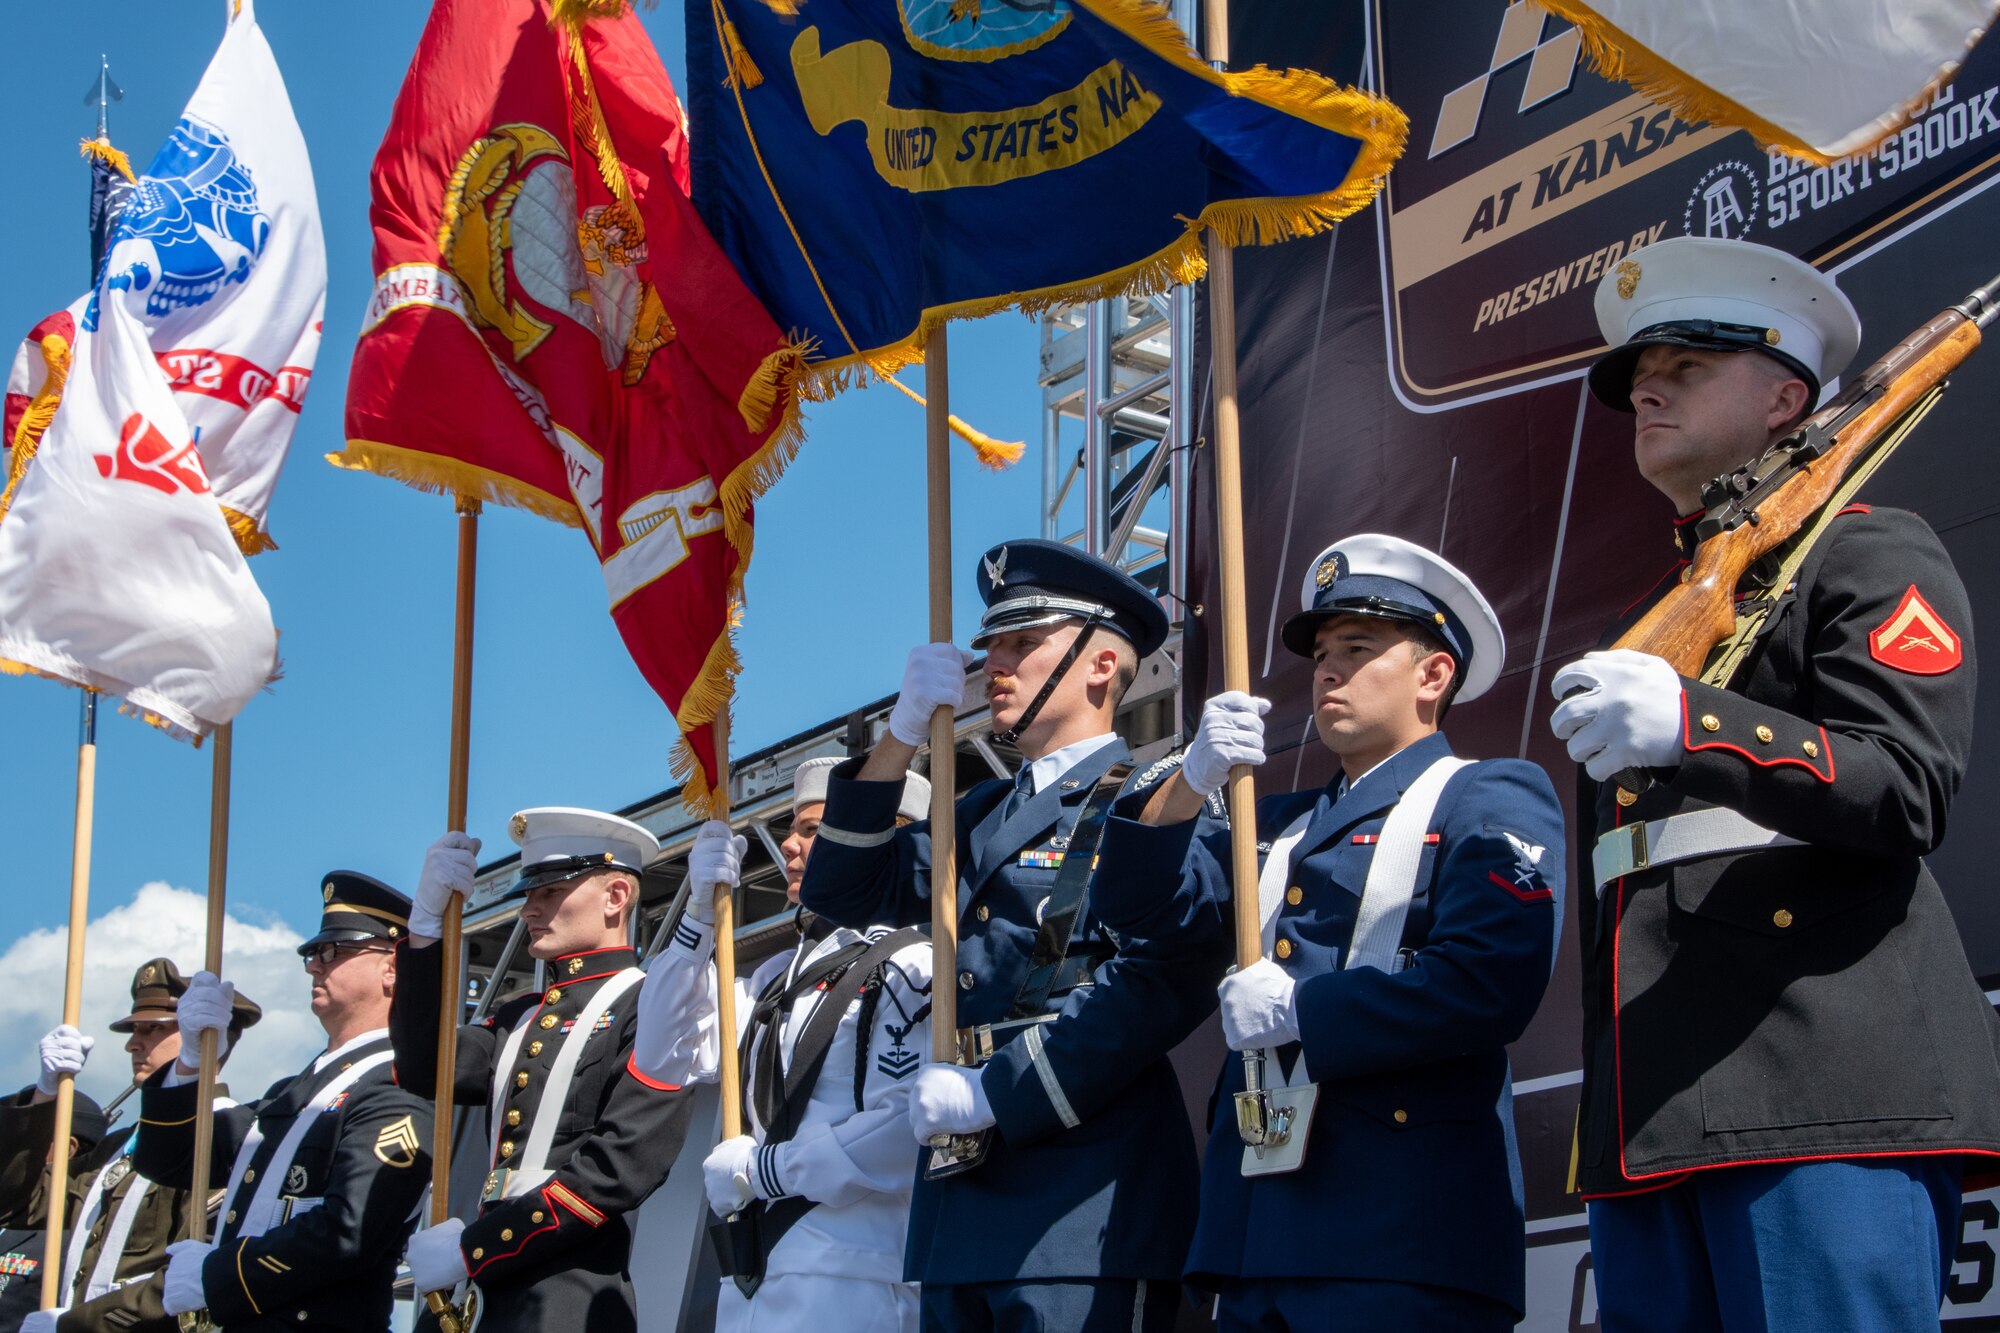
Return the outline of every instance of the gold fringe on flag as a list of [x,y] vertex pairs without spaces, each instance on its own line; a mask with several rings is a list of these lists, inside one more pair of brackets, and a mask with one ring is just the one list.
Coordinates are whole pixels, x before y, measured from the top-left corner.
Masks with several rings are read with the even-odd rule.
[[[973,449],[981,465],[989,470],[1000,471],[1019,461],[1025,451],[1025,442],[1003,442],[977,430],[954,414],[948,417],[950,428]],[[927,405],[925,397],[905,385],[892,374],[879,378],[921,406]]]
[[728,80],[732,86],[741,89],[753,89],[763,84],[763,75],[744,45],[734,24],[725,18],[722,23],[721,34],[730,71]]
[[0,520],[4,518],[30,462],[38,450],[40,440],[52,421],[60,401],[72,362],[71,344],[59,334],[49,333],[40,340],[39,347],[45,366],[45,379],[21,417],[10,445],[7,479],[4,490],[0,490]]
[[111,145],[108,139],[90,138],[80,141],[80,153],[84,158],[100,160],[124,177],[129,183],[137,183],[127,154]]
[[349,440],[342,451],[324,455],[327,462],[343,470],[365,471],[393,479],[422,492],[447,495],[518,508],[567,526],[580,528],[584,526],[574,503],[522,483],[513,477],[458,460],[446,458],[420,450],[369,440]]
[[220,505],[222,512],[239,549],[246,557],[278,549],[277,543],[263,530],[253,516],[226,505]]

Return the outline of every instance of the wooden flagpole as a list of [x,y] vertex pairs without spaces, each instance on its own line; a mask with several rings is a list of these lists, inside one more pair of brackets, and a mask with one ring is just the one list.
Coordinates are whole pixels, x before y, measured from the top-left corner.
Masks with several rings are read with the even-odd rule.
[[[233,739],[233,722],[218,726],[212,737],[211,811],[204,969],[219,977],[222,969],[225,921],[226,881]],[[199,1080],[190,1180],[195,1199],[206,1200],[211,1166],[214,1100],[219,1060],[215,1032],[203,1031],[199,1047]],[[189,1240],[207,1240],[207,1208],[198,1206],[190,1209]]]
[[[689,892],[710,892],[714,903],[714,957],[717,974],[717,999],[719,1059],[719,1137],[725,1141],[743,1134],[743,1101],[738,1046],[735,985],[734,891],[724,883],[707,886],[693,886]],[[726,705],[711,723],[717,765],[711,789],[720,805],[719,818],[728,819],[728,763],[729,717]]]
[[[1233,250],[1211,232],[1208,272],[1215,408],[1215,485],[1218,516],[1223,689],[1248,693],[1251,687],[1248,645],[1233,262]],[[1232,880],[1238,968],[1247,968],[1262,958],[1256,843],[1254,771],[1248,764],[1232,767],[1225,790],[1232,831]],[[1228,64],[1228,0],[1207,0],[1205,55],[1218,70]],[[1261,1089],[1262,1059],[1259,1051],[1244,1052],[1248,1092]]]
[[[81,709],[76,788],[71,888],[62,1022],[73,1027],[79,1025],[94,811],[97,693],[85,689]],[[58,1260],[64,1243],[74,1099],[74,1076],[66,1073],[58,1077],[46,1212],[46,1237],[40,1295],[43,1310],[57,1306],[63,1264]]]
[[[958,893],[957,850],[955,844],[955,712],[949,705],[936,708],[931,719],[930,754],[931,809],[930,814],[933,975],[931,1027],[932,1060],[956,1063],[960,1058],[956,1016]],[[926,443],[928,498],[929,639],[932,643],[952,641],[950,433],[947,332],[941,325],[927,338],[925,352]]]
[[[447,829],[463,833],[467,820],[469,769],[470,709],[479,503],[462,495],[458,501],[458,538],[448,773]],[[463,1004],[462,951],[462,899],[454,894],[444,913],[440,944],[442,975],[435,1084],[432,1177],[429,1224],[434,1226],[448,1220],[457,1034]],[[430,1302],[437,1311],[439,1301]]]

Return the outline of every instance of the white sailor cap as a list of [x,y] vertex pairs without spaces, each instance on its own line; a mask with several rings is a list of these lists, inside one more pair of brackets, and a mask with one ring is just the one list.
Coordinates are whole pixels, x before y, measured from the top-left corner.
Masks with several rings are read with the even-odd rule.
[[[794,772],[794,793],[792,805],[794,812],[807,804],[824,803],[828,798],[831,771],[846,761],[833,756],[803,760]],[[906,774],[903,791],[899,802],[898,815],[913,821],[926,819],[929,815],[931,788],[927,778],[912,772]]]
[[1803,377],[1815,403],[1823,386],[1843,371],[1859,347],[1861,324],[1854,307],[1830,277],[1780,249],[1743,241],[1685,236],[1668,239],[1635,251],[1606,274],[1595,291],[1594,307],[1600,330],[1611,350],[1592,366],[1588,380],[1595,397],[1616,410],[1629,411],[1632,374],[1642,351],[1650,345],[1676,345],[1723,351],[1760,350]]
[[509,822],[511,840],[521,847],[519,878],[502,900],[518,897],[539,886],[603,869],[621,869],[638,876],[660,852],[658,839],[639,824],[613,814],[574,807],[539,807],[516,812]]
[[1498,678],[1505,659],[1505,639],[1499,620],[1482,594],[1467,576],[1433,552],[1402,539],[1382,534],[1359,534],[1332,544],[1309,564],[1301,589],[1301,611],[1285,621],[1281,639],[1290,651],[1311,659],[1318,628],[1329,619],[1345,615],[1363,615],[1405,621],[1423,626],[1435,635],[1457,663],[1461,683],[1455,698],[1466,702],[1486,692]]

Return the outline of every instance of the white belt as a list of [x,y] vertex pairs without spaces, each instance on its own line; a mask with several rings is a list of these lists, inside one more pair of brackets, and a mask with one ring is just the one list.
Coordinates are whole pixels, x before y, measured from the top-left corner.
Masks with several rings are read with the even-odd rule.
[[1727,808],[1711,807],[1650,821],[1641,821],[1610,830],[1598,837],[1592,857],[1595,887],[1600,898],[1605,885],[1635,871],[1697,858],[1803,844],[1801,840],[1766,828]]

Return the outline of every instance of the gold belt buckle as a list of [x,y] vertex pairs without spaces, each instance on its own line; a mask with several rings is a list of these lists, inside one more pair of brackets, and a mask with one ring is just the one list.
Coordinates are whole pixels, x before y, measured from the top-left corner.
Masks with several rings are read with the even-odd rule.
[[1644,870],[1650,866],[1646,821],[1636,821],[1629,826],[1631,867],[1633,871]]

